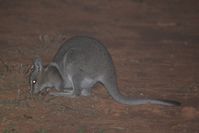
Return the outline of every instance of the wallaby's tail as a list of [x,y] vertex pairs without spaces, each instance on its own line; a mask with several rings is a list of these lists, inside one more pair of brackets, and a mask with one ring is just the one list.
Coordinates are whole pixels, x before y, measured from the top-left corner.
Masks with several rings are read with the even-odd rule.
[[117,88],[111,88],[115,86],[109,86],[105,85],[105,86],[107,89],[109,93],[117,102],[128,105],[134,105],[149,104],[155,104],[159,105],[172,106],[179,106],[182,104],[176,101],[169,100],[153,99],[137,99],[126,97],[121,94]]

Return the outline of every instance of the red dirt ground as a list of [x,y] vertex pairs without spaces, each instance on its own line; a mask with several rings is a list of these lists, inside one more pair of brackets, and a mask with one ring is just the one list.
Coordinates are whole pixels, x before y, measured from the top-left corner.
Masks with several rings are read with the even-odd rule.
[[[152,0],[43,0],[0,0],[0,110],[0,132],[5,133],[199,133],[199,127],[199,37],[199,1],[195,0],[170,0],[166,1]],[[85,35],[94,37],[101,41],[109,50],[113,58],[117,71],[119,88],[122,93],[127,96],[136,97],[171,99],[182,102],[182,106],[178,107],[169,107],[153,105],[127,106],[116,103],[107,93],[103,86],[97,85],[94,90],[91,97],[70,98],[45,96],[41,97],[36,96],[30,97],[29,93],[28,76],[33,58],[39,55],[43,58],[45,65],[49,63],[62,41],[76,35]]]

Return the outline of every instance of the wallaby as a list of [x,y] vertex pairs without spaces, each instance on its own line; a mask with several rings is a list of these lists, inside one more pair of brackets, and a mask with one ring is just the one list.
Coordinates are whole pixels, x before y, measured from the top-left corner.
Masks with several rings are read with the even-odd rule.
[[92,87],[97,83],[102,83],[108,91],[111,96],[118,102],[123,104],[132,105],[137,105],[150,103],[151,104],[167,105],[168,106],[176,105],[180,105],[180,103],[176,101],[169,100],[149,99],[135,99],[123,96],[118,89],[116,71],[111,57],[108,51],[102,43],[93,38],[89,37],[77,36],[79,37],[74,37],[64,42],[55,55],[53,61],[45,67],[44,67],[40,58],[36,58],[33,62],[33,67],[32,71],[30,75],[30,81],[29,79],[32,94],[43,92],[50,88],[54,88],[58,91],[54,92],[50,92],[49,94],[55,96],[61,96],[74,97],[82,95],[83,96],[90,96]]

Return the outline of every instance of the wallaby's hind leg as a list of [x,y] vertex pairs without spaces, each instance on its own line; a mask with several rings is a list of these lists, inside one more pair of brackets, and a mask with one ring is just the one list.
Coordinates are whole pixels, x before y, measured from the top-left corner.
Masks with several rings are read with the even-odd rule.
[[71,98],[75,97],[77,97],[73,95],[73,93],[59,92],[50,92],[49,95],[54,96],[58,96],[71,97]]

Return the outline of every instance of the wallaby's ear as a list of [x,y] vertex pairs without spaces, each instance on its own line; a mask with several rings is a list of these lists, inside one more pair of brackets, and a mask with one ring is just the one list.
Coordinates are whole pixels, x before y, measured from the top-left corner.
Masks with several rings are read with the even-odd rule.
[[42,59],[40,57],[36,57],[38,58],[35,58],[33,62],[34,70],[36,70],[38,72],[42,71],[43,67]]

